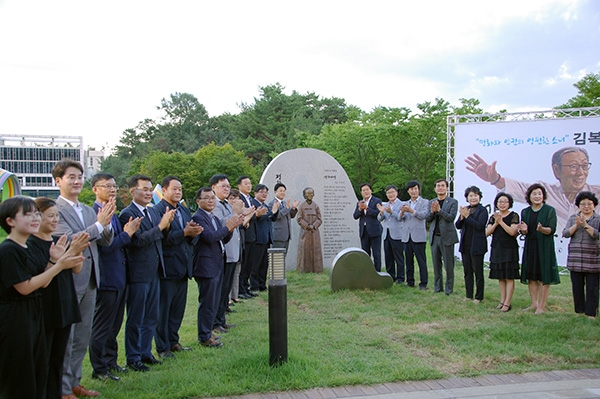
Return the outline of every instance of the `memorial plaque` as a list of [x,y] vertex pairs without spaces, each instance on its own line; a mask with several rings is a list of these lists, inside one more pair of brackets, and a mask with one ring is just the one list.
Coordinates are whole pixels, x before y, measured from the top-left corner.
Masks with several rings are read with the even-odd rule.
[[[307,187],[312,187],[315,193],[314,202],[320,207],[322,218],[322,224],[319,229],[321,237],[324,268],[331,268],[333,260],[340,251],[349,247],[361,247],[357,229],[357,222],[353,218],[353,214],[357,201],[352,185],[345,171],[335,159],[324,151],[313,149],[302,148],[283,152],[272,160],[263,173],[260,182],[269,187],[268,203],[274,198],[273,187],[279,181],[287,186],[287,197],[303,202],[302,190]],[[292,218],[292,237],[286,259],[286,269],[296,269],[298,240],[300,228],[296,220]]]

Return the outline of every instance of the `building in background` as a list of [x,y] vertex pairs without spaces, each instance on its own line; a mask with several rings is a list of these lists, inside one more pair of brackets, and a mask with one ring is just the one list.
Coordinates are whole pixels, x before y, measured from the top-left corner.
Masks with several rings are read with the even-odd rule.
[[21,188],[22,194],[34,197],[43,196],[54,198],[58,197],[59,191],[52,177],[51,171],[56,162],[64,158],[72,159],[81,162],[88,178],[87,171],[97,170],[88,166],[99,166],[97,151],[92,150],[95,162],[86,162],[82,136],[60,136],[38,135],[33,136],[19,135],[0,135],[0,168],[9,171],[18,177]]

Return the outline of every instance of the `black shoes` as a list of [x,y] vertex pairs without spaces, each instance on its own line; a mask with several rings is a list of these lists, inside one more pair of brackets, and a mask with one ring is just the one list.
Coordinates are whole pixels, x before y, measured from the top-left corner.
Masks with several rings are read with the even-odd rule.
[[119,377],[113,374],[109,371],[105,373],[98,373],[94,371],[92,374],[92,379],[97,379],[103,381],[113,380],[114,381],[119,381],[120,379]]
[[145,365],[140,361],[139,361],[132,363],[128,363],[129,370],[130,369],[134,371],[143,372],[151,371],[150,370],[150,368]]
[[143,357],[141,361],[143,364],[152,365],[158,365],[162,364],[162,361],[157,360],[153,355],[152,357],[144,358]]

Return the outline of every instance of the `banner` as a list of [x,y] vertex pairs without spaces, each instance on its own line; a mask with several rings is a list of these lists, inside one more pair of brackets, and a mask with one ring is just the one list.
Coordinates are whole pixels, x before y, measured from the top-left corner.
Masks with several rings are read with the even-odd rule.
[[600,117],[583,118],[541,119],[510,122],[467,123],[455,125],[454,174],[454,196],[462,206],[468,205],[463,194],[468,186],[475,185],[483,191],[482,205],[489,205],[489,209],[492,213],[494,199],[498,192],[503,191],[511,194],[515,200],[514,211],[520,214],[521,210],[526,207],[525,191],[530,184],[540,183],[545,187],[548,194],[546,203],[557,210],[558,224],[555,236],[558,264],[566,266],[567,250],[569,239],[562,238],[562,233],[569,216],[579,211],[574,204],[577,193],[581,191],[592,191],[600,200]]

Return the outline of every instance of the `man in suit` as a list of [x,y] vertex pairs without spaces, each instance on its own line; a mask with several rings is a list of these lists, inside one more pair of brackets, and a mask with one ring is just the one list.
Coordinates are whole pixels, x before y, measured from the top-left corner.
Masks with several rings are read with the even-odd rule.
[[[252,263],[249,255],[256,241],[256,234],[255,221],[252,217],[248,222],[240,228],[242,247],[242,257],[241,268],[239,278],[239,297],[245,299],[250,299],[256,296],[250,289],[249,281]],[[240,198],[243,202],[246,213],[252,213],[254,208],[250,194],[252,190],[252,184],[250,178],[246,175],[242,175],[237,180],[237,184],[240,194]]]
[[[454,223],[458,210],[458,201],[448,196],[448,182],[442,178],[435,181],[435,191],[438,197],[430,201],[429,210],[426,221],[431,223],[430,228],[430,242],[434,272],[434,292],[445,292],[448,296],[453,292],[454,276],[454,245],[459,242],[458,235]],[[446,271],[446,284],[444,289],[442,270],[442,263]]]
[[127,303],[127,317],[125,335],[125,342],[127,362],[130,369],[142,372],[150,370],[145,364],[153,365],[162,363],[152,355],[152,339],[155,335],[158,321],[159,307],[159,276],[166,277],[162,246],[163,233],[169,226],[175,214],[175,209],[167,209],[162,217],[156,210],[148,206],[152,200],[153,186],[150,177],[143,175],[135,175],[129,179],[128,183],[133,202],[121,212],[120,219],[121,224],[125,225],[132,218],[142,218],[140,228],[133,236],[127,250],[129,265],[127,277],[128,284]]
[[296,200],[292,202],[289,198],[285,201],[286,193],[286,186],[282,183],[277,183],[274,187],[275,197],[268,205],[272,212],[273,241],[272,248],[283,248],[288,249],[289,242],[291,239],[291,220],[296,216],[300,202]]
[[88,390],[80,384],[82,373],[82,363],[89,345],[96,300],[96,290],[100,281],[100,275],[98,245],[107,246],[112,242],[113,234],[110,224],[111,219],[116,209],[115,200],[111,199],[103,205],[102,210],[96,214],[92,208],[79,202],[78,197],[83,186],[83,168],[81,164],[73,160],[65,159],[56,164],[51,172],[60,191],[60,195],[56,201],[60,217],[59,223],[54,235],[59,236],[66,234],[69,238],[84,231],[90,235],[90,246],[83,251],[85,258],[81,273],[73,275],[79,303],[82,321],[73,325],[69,339],[63,365],[63,379],[62,394],[68,399],[72,399],[77,395],[94,397],[99,395],[97,391]]
[[266,280],[268,269],[268,249],[272,241],[272,213],[266,203],[266,199],[268,195],[268,187],[263,184],[257,184],[254,188],[254,197],[252,204],[256,210],[251,222],[255,224],[256,240],[249,255],[251,263],[250,282],[250,288],[251,292],[264,291],[267,289],[266,284]]
[[360,189],[363,199],[358,202],[353,215],[354,219],[359,220],[359,234],[361,241],[361,248],[371,256],[372,251],[375,270],[381,272],[381,238],[383,227],[377,218],[379,214],[378,205],[383,204],[379,198],[372,196],[372,189],[371,185],[367,183],[360,184]]
[[[117,216],[113,213],[110,224],[114,235],[112,243],[108,246],[99,246],[99,258],[100,280],[97,294],[95,312],[93,322],[89,354],[90,361],[93,368],[92,377],[103,381],[112,380],[116,381],[120,379],[115,373],[125,373],[129,371],[117,364],[118,352],[117,336],[121,328],[124,314],[127,261],[124,248],[129,244],[134,233],[139,229],[141,218],[130,219],[122,228]],[[96,213],[100,212],[105,204],[116,198],[117,188],[114,177],[107,173],[101,172],[94,175],[91,181],[92,189],[96,196],[93,208]]]
[[383,222],[383,231],[382,240],[383,238],[386,271],[397,284],[404,284],[405,278],[404,245],[401,239],[404,227],[404,223],[400,218],[400,214],[402,203],[398,198],[398,188],[394,185],[387,185],[386,190],[387,202],[377,205],[379,212],[378,219]]
[[164,232],[162,242],[163,256],[165,268],[165,276],[160,276],[159,281],[160,290],[159,305],[159,316],[155,339],[156,347],[159,357],[164,358],[174,357],[173,352],[185,350],[191,350],[191,347],[182,346],[179,341],[179,332],[183,319],[187,302],[188,280],[192,277],[193,249],[192,241],[202,231],[202,227],[193,221],[191,213],[188,208],[181,204],[182,196],[182,183],[176,176],[167,176],[161,181],[163,198],[153,209],[162,217],[168,209],[175,210],[175,215],[169,226]]
[[[229,308],[229,295],[232,287],[235,269],[238,261],[240,260],[242,248],[239,228],[232,230],[232,237],[225,245],[226,257],[220,298],[215,322],[213,327],[213,331],[224,333],[236,325],[226,323],[226,313]],[[242,214],[244,207],[242,200],[238,198],[231,203],[227,200],[231,188],[227,176],[223,174],[217,174],[211,177],[209,183],[217,198],[216,206],[213,210],[213,214],[220,221],[221,225],[225,225],[227,220],[233,216]]]
[[205,347],[218,347],[224,345],[214,337],[212,331],[216,316],[221,295],[222,281],[226,258],[225,245],[231,238],[233,232],[243,221],[243,215],[234,215],[227,219],[224,226],[213,213],[218,199],[210,187],[201,187],[196,194],[196,201],[198,209],[193,216],[193,220],[203,228],[194,247],[194,264],[193,275],[198,285],[199,295],[199,303],[197,319],[198,333],[198,342]]
[[400,219],[404,221],[404,228],[402,231],[402,240],[405,247],[406,269],[406,282],[409,287],[415,287],[414,266],[414,258],[416,257],[419,268],[420,281],[419,286],[420,290],[425,290],[428,283],[428,274],[426,258],[426,247],[427,233],[425,220],[429,211],[429,201],[420,197],[420,185],[416,180],[411,180],[406,185],[405,189],[410,194],[410,199],[401,206]]

